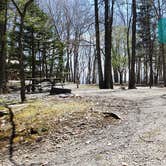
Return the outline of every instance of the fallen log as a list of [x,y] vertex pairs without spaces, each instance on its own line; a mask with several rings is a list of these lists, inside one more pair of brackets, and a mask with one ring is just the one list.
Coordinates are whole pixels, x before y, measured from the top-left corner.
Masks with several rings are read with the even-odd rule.
[[71,93],[71,89],[59,88],[52,87],[50,91],[50,95],[63,94],[70,94]]

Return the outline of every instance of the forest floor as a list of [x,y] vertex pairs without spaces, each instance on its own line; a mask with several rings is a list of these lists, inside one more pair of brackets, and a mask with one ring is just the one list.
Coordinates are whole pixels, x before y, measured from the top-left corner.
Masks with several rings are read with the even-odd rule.
[[[74,166],[166,166],[166,89],[155,87],[151,89],[143,86],[133,90],[124,90],[117,87],[113,90],[100,90],[93,86],[82,86],[78,89],[69,84],[67,87],[71,88],[73,95],[65,96],[66,95],[54,96],[50,96],[46,93],[33,95],[28,95],[28,102],[25,104],[17,104],[12,106],[13,111],[14,111],[17,130],[17,138],[14,143],[13,160],[13,164],[21,166]],[[14,165],[9,161],[7,151],[9,146],[5,146],[5,140],[3,146],[0,152],[0,166],[10,166]],[[4,100],[10,100],[8,99],[16,100],[19,94],[14,94],[12,95],[0,96]],[[117,115],[120,119],[116,117],[108,113],[113,113],[113,115]],[[28,111],[30,109],[32,113],[29,116]],[[0,119],[1,125],[2,127],[2,120]],[[34,113],[37,109],[39,110]]]

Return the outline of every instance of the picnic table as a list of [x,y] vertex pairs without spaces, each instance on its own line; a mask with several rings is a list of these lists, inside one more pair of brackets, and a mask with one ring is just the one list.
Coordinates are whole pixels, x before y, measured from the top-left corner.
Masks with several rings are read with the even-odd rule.
[[51,88],[54,87],[59,87],[59,86],[63,88],[64,88],[64,81],[65,83],[64,79],[58,78],[28,78],[30,79],[25,79],[29,82],[28,85],[26,87],[27,92],[35,92],[36,88],[40,91],[38,92],[42,92],[43,90],[41,83],[45,82],[49,82],[50,84],[45,85],[48,87],[49,85]]

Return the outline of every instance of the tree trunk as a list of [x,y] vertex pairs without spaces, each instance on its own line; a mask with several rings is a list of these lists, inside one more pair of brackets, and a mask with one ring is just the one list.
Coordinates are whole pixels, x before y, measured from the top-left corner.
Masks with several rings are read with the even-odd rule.
[[[131,15],[129,20],[129,9],[128,4],[127,5],[127,27],[128,25],[127,30],[127,34],[126,39],[127,43],[127,47],[128,61],[128,71],[130,72],[131,57],[130,52],[130,31],[131,19]],[[128,0],[126,0],[126,4],[127,2],[128,3]]]
[[162,51],[161,49],[162,54],[163,64],[163,77],[164,83],[164,87],[166,87],[166,64],[165,51],[164,45],[163,43],[161,47]]
[[117,83],[119,82],[118,70],[115,68],[114,71],[114,82]]
[[136,19],[137,15],[136,10],[136,0],[132,0],[132,11],[133,15],[132,22],[132,51],[131,62],[131,66],[129,74],[129,83],[128,87],[129,89],[133,89],[136,88],[135,85],[135,64],[136,48]]
[[[32,36],[32,42],[31,40],[32,49],[31,47],[32,51],[32,78],[35,78],[35,74],[36,70],[35,72],[36,64],[36,59],[35,54],[35,50],[34,43],[35,45],[34,40],[34,33],[32,32],[31,36],[32,34],[31,38]],[[35,81],[36,80],[32,79],[32,92],[35,92]]]
[[160,44],[159,47],[159,53],[157,67],[157,71],[158,81],[160,82],[162,79],[162,65],[163,67],[162,60],[162,44]]
[[24,16],[21,16],[20,24],[19,35],[19,57],[20,73],[21,89],[20,93],[21,97],[21,101],[24,102],[26,100],[25,91],[25,77],[24,66],[24,62],[23,47],[23,28],[24,20]]
[[141,82],[141,58],[139,57],[137,61],[137,81],[136,79],[137,84],[140,84]]
[[6,34],[7,18],[7,0],[1,0],[0,5],[0,17],[1,15],[0,22],[0,94],[8,92],[7,91],[7,87],[6,83],[7,85],[6,70]]
[[90,54],[89,52],[88,65],[88,71],[86,81],[87,84],[91,84],[91,66],[92,68],[91,63],[91,59]]
[[98,67],[99,84],[99,88],[102,89],[104,85],[103,78],[102,65],[101,60],[100,45],[100,35],[99,24],[99,20],[98,11],[99,13],[98,8],[98,0],[94,0],[95,4],[95,24],[96,40],[96,55]]
[[146,24],[147,28],[148,41],[147,45],[148,43],[148,52],[149,60],[150,74],[150,78],[149,83],[150,89],[153,85],[153,64],[152,60],[153,54],[153,50],[151,38],[151,34],[150,21],[150,8],[149,3],[145,4],[147,5],[147,14],[146,12],[147,16],[147,26]]
[[69,66],[70,68],[70,82],[73,82],[74,80],[73,67],[72,68],[73,65],[72,56],[70,56]]
[[147,59],[148,59],[146,54],[144,61],[144,82],[147,86],[148,84],[148,68]]
[[124,84],[123,83],[123,71],[121,71],[119,72],[120,78],[120,85]]
[[79,74],[78,71],[78,51],[79,49],[77,43],[74,47],[74,83],[78,82],[77,81],[78,75]]
[[53,51],[52,49],[53,54],[51,60],[50,68],[50,72],[49,77],[53,77],[53,71],[54,65],[54,61],[55,57],[54,59],[55,53],[55,49],[53,45]]
[[[93,62],[93,66],[92,77],[92,84],[95,84],[96,82],[96,71],[97,59],[96,54],[95,54]],[[94,51],[95,53],[95,50]]]
[[112,37],[112,31],[113,17],[114,1],[115,0],[112,0],[111,15],[110,12],[110,7],[109,0],[105,0],[105,70],[104,81],[105,85],[104,88],[107,89],[111,89],[109,88],[113,89],[112,71],[111,56]]
[[70,63],[69,65],[70,61],[70,47],[69,49],[70,42],[69,44],[70,38],[70,28],[68,25],[67,30],[67,47],[66,50],[67,58],[66,62],[67,60],[66,67],[66,80],[69,81],[70,79]]

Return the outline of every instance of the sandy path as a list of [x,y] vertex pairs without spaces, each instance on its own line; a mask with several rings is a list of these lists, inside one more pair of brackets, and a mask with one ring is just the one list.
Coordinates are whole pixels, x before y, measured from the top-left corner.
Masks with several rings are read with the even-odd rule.
[[[53,142],[46,141],[41,147],[36,145],[32,148],[35,150],[31,151],[27,149],[23,151],[21,150],[15,153],[16,154],[15,159],[22,165],[45,165],[52,166],[56,165],[61,166],[121,166],[166,166],[166,94],[166,89],[162,88],[155,88],[151,89],[145,88],[140,88],[135,90],[98,90],[94,89],[89,91],[85,89],[83,90],[74,90],[75,94],[83,96],[98,96],[102,98],[112,97],[115,98],[124,98],[129,100],[135,103],[128,111],[128,115],[120,115],[122,119],[121,123],[114,125],[110,125],[105,128],[101,130],[96,130],[93,134],[87,135],[83,138],[69,140],[57,146],[53,144]],[[9,166],[9,162],[5,161],[4,163],[0,165]]]

